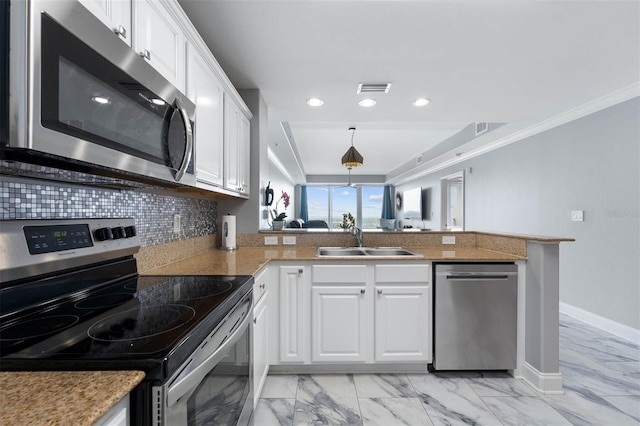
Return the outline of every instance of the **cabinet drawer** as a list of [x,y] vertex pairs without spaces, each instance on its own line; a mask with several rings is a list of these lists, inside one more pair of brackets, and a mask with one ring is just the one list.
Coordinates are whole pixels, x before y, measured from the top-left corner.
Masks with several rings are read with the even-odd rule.
[[380,264],[375,266],[375,283],[430,283],[430,265],[426,264]]
[[329,283],[333,284],[342,283],[366,283],[367,277],[367,265],[314,265],[312,268],[312,281],[314,284]]

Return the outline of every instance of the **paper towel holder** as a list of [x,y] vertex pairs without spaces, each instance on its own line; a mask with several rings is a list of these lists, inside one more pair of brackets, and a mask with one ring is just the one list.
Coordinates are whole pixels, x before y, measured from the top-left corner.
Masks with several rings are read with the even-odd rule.
[[[230,238],[229,231],[229,222],[225,220],[223,216],[222,228],[221,249],[229,251],[232,251],[237,249],[235,238],[235,232],[231,234],[233,234],[232,238]],[[231,216],[229,212],[229,216]]]

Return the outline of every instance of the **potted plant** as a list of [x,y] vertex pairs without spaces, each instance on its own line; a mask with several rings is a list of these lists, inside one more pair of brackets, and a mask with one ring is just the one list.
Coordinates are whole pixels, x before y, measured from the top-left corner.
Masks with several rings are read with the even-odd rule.
[[273,208],[270,213],[272,218],[272,228],[275,230],[282,230],[284,226],[285,220],[287,216],[285,212],[278,212],[278,206],[281,201],[283,201],[285,211],[288,206],[289,206],[290,202],[290,196],[284,191],[282,191],[282,195],[275,204],[274,210]]
[[355,227],[355,218],[350,214],[352,213],[345,213],[347,214],[343,214],[343,219],[341,225],[340,223],[340,228],[341,228],[346,231]]

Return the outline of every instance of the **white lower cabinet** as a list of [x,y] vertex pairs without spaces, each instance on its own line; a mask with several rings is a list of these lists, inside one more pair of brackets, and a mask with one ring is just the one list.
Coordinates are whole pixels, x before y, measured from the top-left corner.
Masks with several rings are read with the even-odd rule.
[[308,266],[280,266],[279,271],[279,359],[279,363],[302,363],[308,360],[309,347],[308,343],[309,321],[309,293]]
[[384,286],[376,286],[375,303],[375,361],[431,361],[431,345],[430,332],[431,316],[429,287],[421,286],[411,287],[386,285]]
[[358,262],[322,261],[288,265],[284,262],[278,264],[279,283],[271,293],[271,312],[270,341],[278,346],[278,350],[271,348],[269,360],[271,365],[314,364],[367,364],[426,363],[432,360],[431,342],[432,338],[432,288],[430,282],[430,262]]
[[269,352],[270,330],[269,325],[270,321],[269,316],[269,289],[273,286],[272,272],[271,268],[267,267],[257,274],[254,280],[253,291],[253,297],[254,301],[252,331],[251,335],[252,347],[251,351],[253,362],[252,379],[253,383],[254,407],[256,407],[269,371]]
[[371,263],[355,265],[350,262],[344,263],[313,265],[312,270],[311,307],[311,362],[316,363],[361,362],[426,362],[431,360],[431,305],[430,268],[428,264],[377,264]]
[[268,325],[268,310],[267,297],[262,297],[259,302],[255,305],[253,315],[253,335],[252,339],[253,349],[253,372],[254,394],[254,407],[256,406],[269,370],[268,355],[268,334],[269,330]]
[[432,289],[430,285],[430,264],[377,264],[375,268],[375,362],[402,361],[431,362],[432,358],[431,344],[432,340]]
[[351,286],[335,287],[317,286],[313,285],[311,294],[312,306],[311,334],[312,338],[312,362],[362,362],[366,361],[367,351],[367,344],[369,340],[369,303],[365,285],[355,287]]

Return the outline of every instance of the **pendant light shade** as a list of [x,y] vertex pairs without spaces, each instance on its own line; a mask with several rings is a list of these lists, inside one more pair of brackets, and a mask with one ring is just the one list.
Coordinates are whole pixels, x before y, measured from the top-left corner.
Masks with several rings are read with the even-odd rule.
[[353,145],[353,138],[356,128],[348,128],[352,132],[351,139],[351,146],[343,156],[341,162],[342,160],[342,165],[350,169],[350,168],[357,167],[363,164],[363,157],[356,149]]

